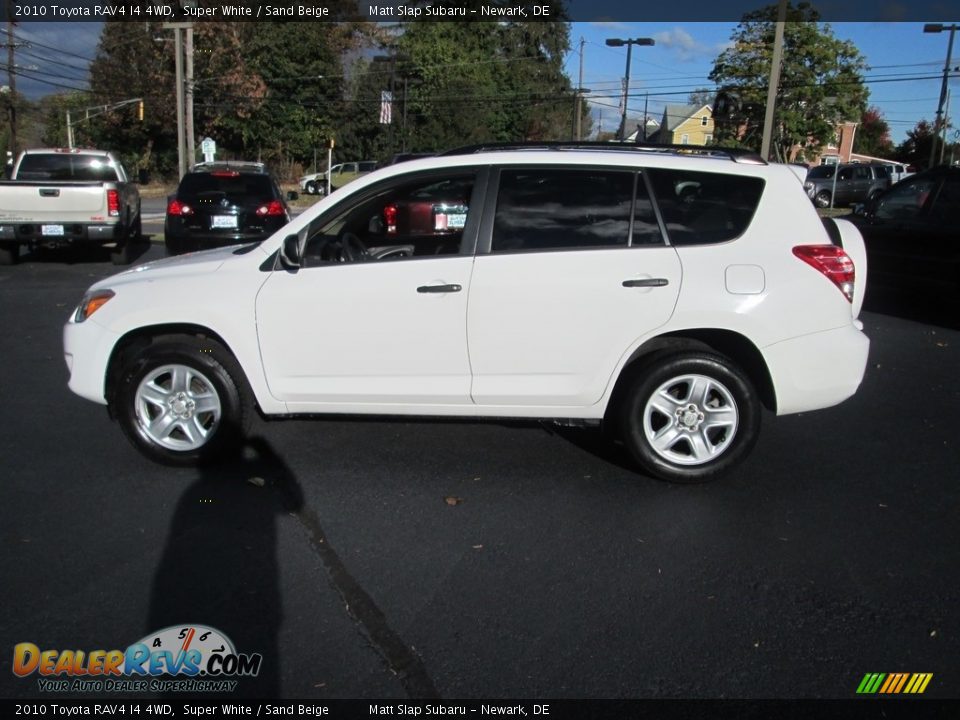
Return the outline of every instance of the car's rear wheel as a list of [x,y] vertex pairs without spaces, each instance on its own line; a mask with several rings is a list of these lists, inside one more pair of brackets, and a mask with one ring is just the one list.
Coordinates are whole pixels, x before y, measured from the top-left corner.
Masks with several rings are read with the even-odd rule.
[[621,410],[622,439],[636,461],[645,469],[657,477],[674,482],[690,483],[710,480],[729,470],[747,455],[758,438],[761,409],[757,395],[748,378],[731,362],[722,356],[698,352],[657,357],[636,373],[625,394]]
[[193,465],[218,458],[236,448],[243,436],[250,413],[241,371],[235,360],[219,343],[204,339],[184,337],[155,343],[143,350],[122,368],[113,401],[113,410],[128,440],[147,457],[168,465]]
[[829,191],[824,190],[819,192],[815,195],[814,202],[816,206],[822,208],[826,208],[830,206],[831,200],[831,196]]

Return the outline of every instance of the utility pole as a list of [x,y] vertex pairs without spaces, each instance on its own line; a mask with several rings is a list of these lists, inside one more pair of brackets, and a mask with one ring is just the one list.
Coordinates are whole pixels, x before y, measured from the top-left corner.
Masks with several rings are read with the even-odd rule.
[[177,121],[177,138],[179,179],[186,174],[188,167],[187,163],[185,106],[184,79],[184,43],[181,33],[183,29],[192,28],[192,22],[171,22],[162,24],[163,29],[174,30],[175,48],[176,99]]
[[784,32],[787,8],[787,0],[779,0],[777,20],[775,26],[775,35],[765,112],[761,151],[761,156],[765,161],[769,159],[772,140],[773,125],[777,91],[779,83],[784,39]]
[[9,116],[10,136],[9,148],[15,161],[17,153],[17,130],[16,97],[15,52],[16,45],[13,31],[14,23],[12,19],[15,15],[15,5],[14,0],[8,0],[7,5],[8,18],[7,29],[8,70],[9,98]]
[[940,24],[926,24],[923,29],[923,33],[939,33],[949,29],[949,39],[945,65],[943,71],[941,90],[933,131],[929,163],[929,167],[933,167],[936,156],[936,139],[944,121],[944,106],[947,95],[950,69],[955,32],[959,26],[955,24],[947,26]]
[[577,90],[575,94],[575,115],[576,121],[575,140],[579,142],[582,138],[582,104],[583,82],[583,73],[584,51],[585,39],[581,37],[579,43],[579,72]]
[[185,88],[185,146],[188,158],[187,167],[191,166],[195,163],[196,155],[196,147],[194,131],[194,89],[193,85],[194,71],[194,63],[193,26],[191,22],[185,29]]
[[950,109],[951,93],[948,87],[946,96],[945,113],[942,119],[941,144],[939,160],[939,164],[943,164],[947,139],[947,131],[950,115]]
[[641,133],[643,142],[646,142],[647,138],[647,127],[648,101],[649,97],[648,93],[645,93],[644,106],[644,113],[642,123],[642,129]]

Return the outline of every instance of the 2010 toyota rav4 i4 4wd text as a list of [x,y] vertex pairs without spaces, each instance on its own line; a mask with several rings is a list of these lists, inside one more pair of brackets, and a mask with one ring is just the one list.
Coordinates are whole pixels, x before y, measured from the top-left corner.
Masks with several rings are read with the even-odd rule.
[[[869,343],[858,320],[865,284],[865,249],[857,228],[841,220],[821,223],[793,170],[730,151],[580,145],[472,148],[380,169],[325,199],[260,244],[223,248],[150,263],[101,281],[89,290],[64,329],[71,390],[108,407],[131,442],[150,458],[175,465],[211,460],[237,447],[255,409],[266,417],[305,414],[355,414],[538,418],[611,425],[643,469],[674,482],[708,480],[743,460],[757,438],[763,405],[782,415],[832,406],[853,395],[863,379]],[[401,222],[400,211],[416,201],[417,223]]]

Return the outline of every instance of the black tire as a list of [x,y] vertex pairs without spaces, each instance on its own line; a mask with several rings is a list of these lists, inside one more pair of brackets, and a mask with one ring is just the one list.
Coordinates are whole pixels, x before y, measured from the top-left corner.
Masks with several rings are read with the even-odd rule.
[[110,259],[113,265],[127,265],[131,263],[133,258],[133,247],[142,240],[142,217],[138,214],[137,218],[128,229],[125,237],[111,253]]
[[[634,459],[647,471],[658,478],[677,483],[697,483],[714,479],[731,469],[748,455],[759,435],[761,405],[757,394],[748,378],[727,358],[707,352],[691,352],[679,354],[657,355],[634,374],[624,394],[620,410],[621,438]],[[732,425],[715,424],[732,420]],[[671,410],[669,416],[658,407]],[[653,443],[659,437],[659,449]]]
[[822,208],[829,208],[831,201],[831,195],[829,191],[824,190],[817,192],[814,198],[814,203],[817,207]]
[[306,184],[305,189],[306,193],[310,195],[318,195],[318,187],[316,183],[311,181]]
[[18,243],[9,243],[0,245],[0,266],[8,266],[17,264],[19,260],[19,251],[20,247]]
[[[121,369],[110,408],[130,443],[151,460],[171,466],[190,466],[214,461],[236,450],[242,441],[252,414],[252,401],[239,366],[232,356],[216,341],[184,336],[157,341],[140,352]],[[172,368],[183,368],[185,381],[177,386]],[[201,402],[211,403],[212,396],[219,405],[217,411],[201,409]],[[146,400],[143,394],[150,394],[153,400]],[[164,405],[160,401],[161,395],[167,399]]]

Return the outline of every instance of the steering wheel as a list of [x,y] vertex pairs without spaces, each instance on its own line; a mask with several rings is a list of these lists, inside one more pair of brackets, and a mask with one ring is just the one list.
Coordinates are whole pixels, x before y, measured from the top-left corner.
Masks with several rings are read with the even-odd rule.
[[364,262],[371,259],[370,254],[364,244],[356,234],[349,232],[344,232],[340,237],[340,242],[341,246],[340,253],[340,258],[342,262]]

